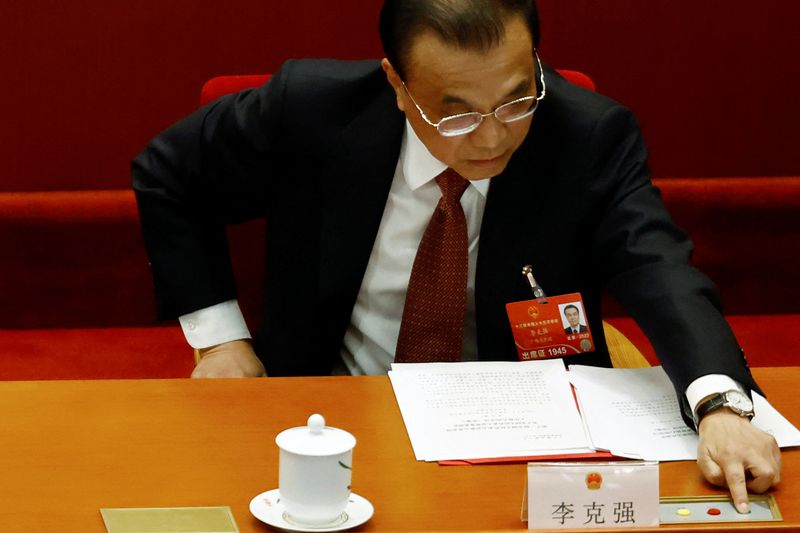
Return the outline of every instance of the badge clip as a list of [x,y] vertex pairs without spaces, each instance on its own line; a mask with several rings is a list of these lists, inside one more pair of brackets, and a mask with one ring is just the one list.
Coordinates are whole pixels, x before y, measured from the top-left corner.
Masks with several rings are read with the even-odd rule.
[[546,296],[542,288],[538,284],[535,279],[532,273],[532,265],[525,265],[522,269],[522,274],[528,282],[531,288],[534,298],[546,301]]

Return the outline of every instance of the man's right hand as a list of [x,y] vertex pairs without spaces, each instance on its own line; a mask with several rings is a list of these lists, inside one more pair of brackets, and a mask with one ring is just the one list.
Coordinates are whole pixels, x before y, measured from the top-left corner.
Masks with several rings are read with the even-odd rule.
[[249,341],[243,340],[237,340],[198,350],[201,357],[191,376],[193,378],[228,378],[251,377],[266,377],[265,368],[255,353]]

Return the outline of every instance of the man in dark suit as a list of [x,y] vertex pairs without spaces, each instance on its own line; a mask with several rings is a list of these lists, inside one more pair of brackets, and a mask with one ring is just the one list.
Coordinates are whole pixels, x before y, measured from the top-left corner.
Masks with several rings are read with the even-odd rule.
[[564,307],[563,313],[567,319],[569,326],[565,329],[565,333],[568,334],[584,333],[588,331],[587,326],[580,323],[580,312],[577,306],[571,304]]
[[[780,461],[775,442],[725,404],[707,402],[728,390],[757,390],[736,342],[721,314],[714,285],[687,263],[692,243],[674,226],[650,180],[644,145],[632,113],[613,101],[571,85],[538,61],[538,18],[532,0],[386,0],[381,16],[381,35],[387,58],[376,62],[288,61],[266,86],[220,99],[160,134],[133,163],[133,178],[162,317],[180,316],[187,340],[203,354],[193,377],[279,375],[385,373],[394,358],[423,353],[425,342],[434,340],[432,354],[465,360],[517,359],[504,304],[531,297],[519,269],[530,264],[548,294],[581,293],[597,350],[567,358],[566,363],[609,365],[600,316],[601,291],[608,288],[644,327],[674,385],[688,419],[701,410],[699,464],[709,481],[730,487],[737,505],[746,506],[745,471],[751,491],[765,491],[779,479]],[[225,225],[266,215],[268,232],[264,316],[253,348],[236,303],[236,292],[226,246]],[[433,283],[416,290],[417,264],[438,263],[426,243],[449,255]],[[427,240],[435,219],[445,220],[437,234],[456,237]],[[546,230],[569,212],[557,235]],[[412,327],[432,325],[425,334],[407,333]],[[423,314],[408,319],[411,307]]]

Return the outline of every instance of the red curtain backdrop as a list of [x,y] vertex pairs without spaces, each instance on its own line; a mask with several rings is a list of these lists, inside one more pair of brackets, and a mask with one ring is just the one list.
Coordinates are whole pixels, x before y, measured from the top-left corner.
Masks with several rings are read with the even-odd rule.
[[[149,138],[194,108],[202,82],[215,75],[272,72],[289,57],[333,57],[349,59],[381,56],[376,27],[380,0],[305,0],[297,3],[274,0],[169,0],[72,1],[32,0],[0,4],[0,99],[3,119],[0,131],[0,191],[71,190],[128,188],[129,161]],[[800,77],[800,46],[795,27],[800,5],[796,0],[772,0],[758,3],[741,0],[538,0],[543,21],[542,59],[555,66],[586,71],[597,81],[598,90],[623,102],[638,113],[651,149],[653,169],[658,176],[800,175],[800,159],[794,156],[800,112],[795,95]]]

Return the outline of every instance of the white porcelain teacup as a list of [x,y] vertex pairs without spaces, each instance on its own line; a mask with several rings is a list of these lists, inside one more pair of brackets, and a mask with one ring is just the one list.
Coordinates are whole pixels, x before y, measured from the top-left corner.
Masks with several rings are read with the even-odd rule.
[[283,430],[275,439],[280,449],[279,468],[279,487],[281,502],[285,507],[287,519],[301,524],[322,525],[335,522],[341,518],[349,500],[352,470],[352,450],[356,443],[355,437],[344,430],[325,426],[325,420],[321,415],[315,414],[308,418],[308,425]]

